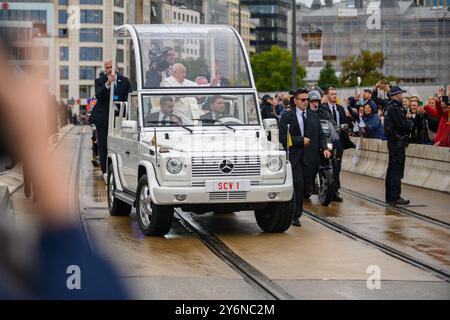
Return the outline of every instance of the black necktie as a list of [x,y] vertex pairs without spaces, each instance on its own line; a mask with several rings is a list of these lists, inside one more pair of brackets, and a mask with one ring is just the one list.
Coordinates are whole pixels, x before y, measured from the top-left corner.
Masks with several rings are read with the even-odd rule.
[[168,118],[168,114],[164,113],[164,115],[162,119],[162,124],[165,125]]
[[335,122],[338,123],[337,119],[336,108],[335,106],[332,106],[332,110],[333,116]]
[[306,126],[306,118],[305,113],[307,112],[303,111],[301,114],[303,122],[303,129],[304,133],[303,131],[303,136],[305,136]]

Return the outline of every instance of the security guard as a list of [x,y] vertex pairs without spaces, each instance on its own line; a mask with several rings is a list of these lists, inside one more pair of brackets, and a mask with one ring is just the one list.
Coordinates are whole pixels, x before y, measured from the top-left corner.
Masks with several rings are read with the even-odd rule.
[[385,182],[386,196],[386,202],[391,205],[407,205],[411,201],[401,198],[401,179],[403,178],[405,161],[405,150],[409,141],[407,140],[412,128],[412,122],[406,119],[404,110],[402,106],[403,93],[407,92],[397,86],[391,87],[390,96],[391,99],[388,103],[384,113],[384,130],[388,140],[387,144],[389,152],[389,162]]

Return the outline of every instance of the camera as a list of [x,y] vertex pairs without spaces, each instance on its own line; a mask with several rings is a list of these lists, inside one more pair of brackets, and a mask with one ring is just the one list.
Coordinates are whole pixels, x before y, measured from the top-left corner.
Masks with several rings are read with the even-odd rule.
[[165,48],[162,50],[160,50],[156,48],[153,48],[149,50],[150,66],[158,71],[162,71],[166,69],[170,66],[166,59],[169,49]]

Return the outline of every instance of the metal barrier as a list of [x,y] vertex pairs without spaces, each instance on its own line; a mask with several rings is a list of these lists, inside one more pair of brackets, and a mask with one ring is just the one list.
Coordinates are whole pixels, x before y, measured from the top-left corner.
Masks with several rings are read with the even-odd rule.
[[[408,184],[435,190],[450,192],[450,148],[426,145],[410,144],[406,151],[406,157],[404,177],[401,182]],[[384,179],[386,174],[388,163],[388,155],[387,142],[376,139],[363,139],[359,146],[359,150],[351,149],[344,152],[342,167],[343,170],[360,174]],[[360,140],[352,137],[353,142],[357,145]]]

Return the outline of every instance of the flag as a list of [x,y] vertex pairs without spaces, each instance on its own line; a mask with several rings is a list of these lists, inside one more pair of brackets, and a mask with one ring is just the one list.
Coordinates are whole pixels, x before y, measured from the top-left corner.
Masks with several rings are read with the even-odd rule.
[[151,144],[155,146],[157,146],[156,130],[157,129],[154,129],[154,135],[151,141]]
[[291,136],[289,131],[288,129],[287,138],[287,146],[290,147],[293,145]]

